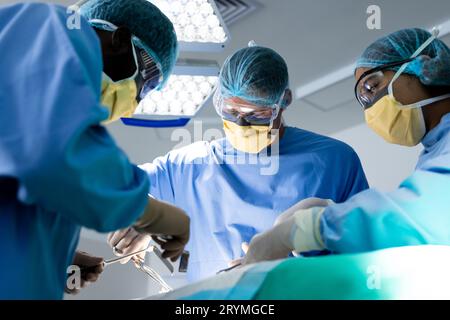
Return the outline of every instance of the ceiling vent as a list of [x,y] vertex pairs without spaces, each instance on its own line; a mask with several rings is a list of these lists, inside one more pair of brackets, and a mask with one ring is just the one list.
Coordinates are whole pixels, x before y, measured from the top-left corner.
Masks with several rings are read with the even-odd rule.
[[234,23],[242,19],[262,6],[255,1],[251,0],[215,0],[216,5],[220,12],[225,23],[228,27]]

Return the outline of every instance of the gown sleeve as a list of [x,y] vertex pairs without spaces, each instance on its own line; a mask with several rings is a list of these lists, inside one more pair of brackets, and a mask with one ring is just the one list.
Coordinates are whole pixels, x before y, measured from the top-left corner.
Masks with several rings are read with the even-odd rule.
[[[82,17],[79,28],[69,29],[66,24],[68,18],[66,8],[44,4],[25,4],[20,6],[12,6],[3,10],[2,15],[15,17],[5,20],[0,16],[1,30],[14,30],[18,32],[4,32],[0,37],[0,52],[2,52],[0,106],[2,116],[0,122],[0,166],[5,174],[15,176],[20,182],[19,197],[22,202],[37,205],[60,214],[78,224],[101,231],[110,231],[129,226],[141,215],[148,200],[148,179],[145,173],[136,166],[131,164],[123,151],[119,149],[105,128],[100,125],[101,121],[107,118],[107,110],[100,105],[100,89],[102,69],[101,51],[97,35]],[[33,6],[31,11],[27,6]]]
[[320,220],[320,232],[326,248],[334,252],[347,253],[360,252],[393,247],[412,245],[435,244],[446,245],[450,244],[450,199],[448,191],[450,184],[450,175],[431,171],[417,170],[400,185],[395,191],[387,193],[380,192],[374,189],[369,189],[356,195],[346,202],[328,207],[323,213]]

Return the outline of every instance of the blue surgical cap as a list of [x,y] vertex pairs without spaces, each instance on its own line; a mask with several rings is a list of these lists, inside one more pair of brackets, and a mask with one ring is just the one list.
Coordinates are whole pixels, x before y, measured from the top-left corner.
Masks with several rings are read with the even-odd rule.
[[161,65],[161,70],[165,83],[169,77],[177,60],[178,52],[178,46],[176,34],[173,25],[167,17],[153,4],[145,0],[88,0],[80,6],[80,14],[88,20],[99,19],[107,21],[117,26],[125,26],[129,28],[132,33],[137,39],[134,40],[136,44],[145,50],[157,63]]
[[288,68],[283,58],[273,50],[268,48],[257,46],[243,48],[227,58],[220,72],[220,93],[225,98],[231,98],[236,97],[257,105],[266,106],[270,106],[279,103],[282,96],[289,85]]
[[[376,41],[367,48],[357,62],[356,68],[371,68],[410,58],[421,45],[432,36],[431,33],[422,29],[415,28],[401,30],[391,34]],[[420,80],[422,84],[432,86],[446,86],[450,85],[450,50],[446,44],[439,39],[435,39],[415,60],[408,64],[405,73],[416,76]],[[400,67],[391,68],[396,72]]]

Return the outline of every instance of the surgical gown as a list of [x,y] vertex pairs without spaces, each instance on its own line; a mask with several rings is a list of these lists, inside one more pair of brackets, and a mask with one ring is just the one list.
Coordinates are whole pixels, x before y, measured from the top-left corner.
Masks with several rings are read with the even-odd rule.
[[326,247],[332,251],[344,253],[360,252],[400,246],[429,244],[450,245],[450,114],[446,114],[442,119],[439,125],[428,133],[422,141],[424,147],[415,170],[407,179],[402,182],[398,189],[388,193],[383,193],[373,189],[367,190],[353,197],[347,202],[329,207],[324,211],[320,222],[321,234]]
[[230,260],[242,257],[241,243],[250,241],[254,235],[270,228],[279,214],[298,202],[309,197],[329,198],[336,202],[342,202],[368,187],[366,179],[358,157],[350,147],[342,142],[293,127],[287,127],[279,143],[279,156],[274,155],[267,157],[242,153],[234,149],[226,138],[210,142],[199,142],[174,151],[147,164],[141,166],[148,174],[150,182],[150,193],[157,198],[170,202],[184,209],[191,218],[191,239],[187,247],[191,254],[188,269],[188,279],[192,281],[209,276],[226,267]]
[[71,264],[78,240],[81,225],[100,231],[110,231],[130,225],[142,213],[147,202],[149,183],[145,173],[131,164],[106,131],[99,123],[108,117],[108,111],[99,105],[102,69],[101,48],[96,34],[86,21],[81,19],[79,28],[69,29],[67,25],[68,15],[63,7],[45,4],[19,4],[0,7],[0,233],[0,299],[61,299],[67,276],[66,269]]

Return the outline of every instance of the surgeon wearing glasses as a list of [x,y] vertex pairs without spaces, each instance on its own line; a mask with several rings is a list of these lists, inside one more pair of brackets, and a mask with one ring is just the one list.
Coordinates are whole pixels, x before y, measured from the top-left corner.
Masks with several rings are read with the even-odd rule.
[[[285,60],[272,49],[259,46],[251,46],[237,51],[226,60],[221,70],[219,85],[214,97],[214,106],[222,121],[226,137],[211,142],[201,141],[180,149],[141,166],[147,173],[151,182],[149,194],[178,206],[188,213],[191,219],[192,237],[187,247],[191,254],[188,269],[188,279],[194,281],[214,274],[218,271],[227,267],[230,261],[242,257],[241,243],[250,241],[255,235],[271,227],[279,214],[300,200],[310,197],[320,197],[340,203],[368,187],[358,156],[349,146],[339,141],[297,128],[285,125],[282,116],[292,101],[292,94],[289,88],[288,69]],[[110,244],[128,252],[147,246],[148,238],[123,230],[110,235]],[[263,170],[268,163],[259,160],[268,158],[279,161],[278,170],[267,174]]]
[[[123,117],[130,117],[134,112],[139,102],[154,89],[161,89],[165,83],[168,77],[167,71],[169,65],[162,66],[163,59],[159,58],[155,51],[136,36],[132,34],[129,28],[124,25],[119,27],[108,21],[96,18],[88,20],[93,27],[103,44],[102,49],[103,61],[107,61],[102,78],[102,91],[101,100],[102,104],[108,108],[109,114],[108,119],[102,123],[107,124],[117,120]],[[81,13],[86,13],[87,19],[91,16],[98,16],[86,11],[83,6]],[[125,64],[123,61],[132,61],[132,63]],[[125,79],[123,75],[127,75]]]
[[361,192],[342,204],[330,204],[324,203],[286,212],[272,229],[255,237],[251,243],[243,264],[286,257],[292,251],[299,253],[323,249],[338,253],[354,253],[400,246],[433,244],[450,246],[450,148],[450,50],[447,45],[437,38],[438,32],[434,29],[433,34],[421,29],[405,29],[381,38],[367,48],[357,63],[355,93],[365,115],[366,122],[370,128],[389,143],[411,147],[422,143],[424,148],[413,173],[401,183],[395,191],[384,193],[371,189]]

